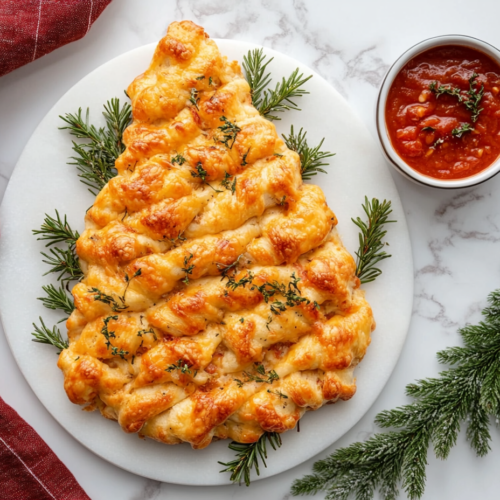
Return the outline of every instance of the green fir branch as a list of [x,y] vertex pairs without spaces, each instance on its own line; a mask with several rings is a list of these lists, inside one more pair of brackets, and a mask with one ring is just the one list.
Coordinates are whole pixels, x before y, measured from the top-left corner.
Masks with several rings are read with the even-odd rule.
[[359,239],[359,248],[355,253],[357,257],[356,266],[356,274],[362,283],[367,283],[375,280],[382,272],[379,268],[375,267],[379,262],[392,256],[381,250],[387,243],[382,241],[387,232],[384,228],[385,224],[397,222],[392,220],[388,220],[389,215],[392,213],[391,202],[384,200],[381,204],[378,199],[373,198],[371,203],[365,195],[365,204],[362,205],[367,217],[366,223],[359,218],[351,220],[360,228]]
[[88,141],[84,143],[73,143],[73,150],[76,154],[69,164],[76,166],[82,182],[89,187],[89,191],[95,195],[103,188],[110,179],[116,176],[115,161],[125,149],[123,141],[123,133],[131,121],[132,113],[130,103],[125,103],[121,108],[119,98],[114,98],[106,103],[103,114],[106,122],[106,127],[97,128],[89,122],[89,108],[84,119],[81,107],[76,114],[68,114],[59,117],[68,125],[60,128],[69,130],[71,135],[79,139],[84,139]]
[[324,141],[324,137],[316,147],[309,147],[306,138],[307,133],[301,128],[298,134],[295,134],[294,129],[292,124],[289,136],[282,134],[286,145],[289,149],[298,153],[301,161],[301,174],[303,179],[306,180],[310,179],[319,172],[328,173],[320,167],[329,165],[322,161],[326,158],[332,157],[336,154],[329,152],[320,151]]
[[218,463],[226,467],[221,473],[230,472],[231,474],[230,480],[241,485],[242,480],[248,487],[250,484],[250,477],[252,469],[255,469],[256,474],[260,476],[259,463],[259,458],[265,467],[267,467],[266,461],[267,457],[267,451],[266,442],[268,440],[274,450],[282,446],[282,442],[280,434],[276,432],[265,432],[256,443],[238,443],[233,441],[229,446],[230,449],[237,452],[236,458],[232,461],[225,463],[219,461]]
[[80,281],[83,277],[83,273],[80,267],[78,258],[73,247],[66,248],[68,249],[52,248],[49,250],[50,254],[41,252],[42,256],[46,258],[41,261],[51,266],[50,268],[43,276],[52,273],[59,274],[56,279],[63,283],[76,280]]
[[56,354],[60,354],[62,350],[67,349],[69,345],[68,341],[63,339],[60,331],[55,325],[51,331],[44,323],[43,320],[40,316],[39,319],[42,327],[40,327],[33,323],[34,331],[32,333],[33,337],[32,341],[40,343],[52,345],[59,349],[59,352]]
[[248,51],[247,55],[243,57],[243,67],[247,81],[251,89],[252,103],[257,110],[259,108],[262,102],[262,92],[264,91],[271,81],[271,77],[270,73],[266,73],[267,67],[272,61],[274,57],[265,62],[267,56],[263,54],[263,48]]
[[66,243],[70,245],[74,245],[80,236],[78,231],[73,231],[67,221],[67,217],[61,218],[57,210],[55,210],[56,216],[55,218],[46,214],[45,217],[44,222],[39,230],[32,230],[34,235],[41,235],[37,240],[47,240],[46,247],[59,243]]
[[482,312],[484,319],[478,325],[469,325],[459,330],[465,346],[449,348],[436,354],[440,363],[455,365],[434,378],[421,380],[407,386],[406,393],[416,400],[407,405],[379,413],[375,421],[381,428],[398,429],[389,432],[376,434],[365,442],[359,442],[337,450],[330,456],[315,463],[312,474],[294,482],[292,489],[292,495],[310,495],[325,490],[329,500],[345,500],[353,494],[356,499],[371,500],[377,488],[383,498],[394,499],[398,496],[400,484],[407,495],[412,500],[421,498],[424,492],[428,449],[431,443],[437,458],[446,459],[455,444],[462,425],[466,424],[466,437],[476,454],[481,457],[487,454],[490,449],[490,418],[500,419],[500,289],[491,293],[488,298],[489,304]]
[[253,104],[260,114],[270,120],[280,120],[281,118],[274,113],[282,113],[287,110],[295,110],[300,111],[293,99],[297,98],[309,93],[301,87],[313,76],[304,77],[300,72],[298,67],[288,78],[283,78],[276,86],[274,90],[267,88],[271,81],[270,73],[266,73],[267,69],[273,58],[266,62],[266,57],[263,53],[263,49],[255,49],[249,51],[244,57],[243,66],[246,78],[250,86]]
[[[75,307],[72,297],[68,294],[63,286],[59,286],[57,289],[51,284],[46,286],[42,286],[42,288],[47,295],[44,297],[40,297],[37,299],[41,301],[46,308],[54,310],[61,310],[69,316],[73,311]],[[64,320],[58,321],[60,322],[65,321]]]

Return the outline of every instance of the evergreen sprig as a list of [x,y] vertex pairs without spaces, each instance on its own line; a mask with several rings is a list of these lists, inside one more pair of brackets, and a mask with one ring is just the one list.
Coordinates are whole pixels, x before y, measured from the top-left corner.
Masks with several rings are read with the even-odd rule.
[[407,386],[406,393],[417,399],[413,403],[378,414],[375,421],[380,427],[400,430],[377,434],[364,442],[359,442],[337,450],[328,457],[315,463],[313,467],[314,474],[293,482],[292,495],[314,494],[320,491],[326,491],[328,500],[345,500],[352,494],[359,500],[370,500],[377,488],[384,499],[396,499],[401,484],[409,499],[421,499],[425,486],[428,447],[432,444],[437,458],[446,459],[455,443],[462,424],[467,423],[466,437],[478,456],[484,456],[490,450],[490,415],[498,421],[500,417],[500,289],[491,293],[488,298],[489,306],[482,311],[484,318],[478,325],[469,325],[459,330],[465,346],[449,348],[437,354],[439,362],[455,366],[441,373],[438,378],[424,379]]
[[328,173],[320,167],[329,165],[323,161],[324,159],[335,155],[334,153],[321,151],[320,149],[324,141],[324,137],[316,147],[309,147],[306,138],[307,133],[301,128],[298,134],[295,134],[293,125],[292,125],[288,136],[282,134],[286,145],[289,149],[298,153],[301,161],[301,174],[303,179],[306,180],[310,179],[319,172]]
[[362,283],[367,283],[375,280],[382,272],[379,268],[375,267],[377,263],[392,256],[381,250],[387,244],[382,241],[387,232],[384,228],[385,224],[396,222],[392,220],[388,220],[389,215],[392,213],[391,202],[384,200],[381,204],[378,199],[373,198],[371,203],[365,195],[365,204],[362,205],[368,219],[365,223],[359,217],[351,220],[360,228],[359,239],[359,248],[355,253],[357,257],[356,268],[356,274]]
[[263,48],[248,51],[247,55],[243,57],[243,63],[242,65],[245,72],[245,75],[251,89],[252,103],[257,110],[259,108],[262,102],[262,93],[271,81],[271,77],[270,73],[265,74],[267,67],[272,61],[274,57],[265,62],[267,56],[263,54]]
[[119,98],[113,98],[105,104],[103,113],[106,123],[106,127],[97,128],[89,122],[89,108],[84,120],[81,107],[76,114],[68,114],[59,117],[68,125],[60,128],[69,130],[72,135],[79,139],[85,139],[90,142],[80,144],[73,142],[73,150],[76,155],[69,164],[76,166],[82,182],[89,187],[89,191],[95,196],[110,179],[116,176],[115,162],[118,157],[126,149],[123,140],[123,133],[131,121],[132,113],[130,103],[125,103],[121,108]]
[[41,328],[34,323],[33,322],[34,331],[32,334],[34,338],[32,340],[35,342],[52,345],[59,349],[58,355],[64,349],[68,348],[69,344],[68,341],[63,339],[60,331],[55,325],[51,331],[45,324],[40,316]]
[[50,249],[50,254],[42,252],[40,253],[46,258],[41,261],[50,266],[50,270],[43,274],[45,275],[52,273],[59,273],[57,280],[63,283],[75,280],[79,280],[83,278],[83,273],[79,265],[79,261],[73,248],[70,247],[66,249],[54,248]]
[[257,475],[260,475],[259,464],[259,456],[262,461],[263,465],[267,467],[265,459],[267,459],[266,441],[268,440],[274,450],[282,446],[282,442],[280,434],[276,432],[266,432],[254,443],[238,443],[233,441],[228,448],[237,452],[236,459],[227,463],[217,462],[227,468],[219,472],[231,472],[230,481],[241,483],[243,479],[247,487],[250,485],[250,474],[252,469],[255,469]]
[[274,114],[290,110],[300,110],[292,99],[302,96],[309,93],[301,87],[313,76],[304,77],[300,72],[298,67],[288,78],[283,78],[276,86],[274,90],[267,88],[271,81],[270,73],[266,73],[267,67],[273,59],[267,61],[262,49],[255,49],[249,51],[244,58],[243,67],[245,71],[246,78],[251,88],[252,100],[253,104],[260,114],[270,120],[280,120],[281,118]]
[[44,221],[39,230],[32,230],[34,235],[42,235],[36,240],[47,240],[46,247],[59,243],[67,243],[70,245],[74,245],[80,236],[78,231],[73,231],[68,222],[65,214],[62,219],[57,210],[55,210],[56,216],[55,218],[46,214]]
[[[51,284],[46,286],[42,286],[42,288],[47,295],[44,297],[39,297],[38,300],[42,301],[43,305],[47,308],[54,310],[61,310],[69,316],[75,308],[74,303],[72,299],[67,293],[64,287],[60,285],[57,289]],[[63,318],[59,323],[65,320]]]

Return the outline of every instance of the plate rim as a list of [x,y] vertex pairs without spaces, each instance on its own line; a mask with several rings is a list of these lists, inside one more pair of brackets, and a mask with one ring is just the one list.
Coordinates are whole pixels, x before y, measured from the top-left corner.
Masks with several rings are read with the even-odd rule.
[[[413,308],[414,294],[413,255],[406,216],[403,209],[398,223],[404,224],[406,244],[409,253],[408,257],[411,264],[411,295],[410,312],[406,319],[404,331],[395,361],[385,379],[378,388],[369,405],[361,414],[356,416],[344,432],[333,440],[325,439],[326,444],[320,449],[305,453],[295,464],[278,470],[269,472],[269,468],[261,470],[261,476],[252,475],[252,482],[268,478],[297,466],[325,450],[352,429],[374,404],[385,387],[397,364],[406,341],[411,321],[411,312]],[[11,342],[11,335],[7,334],[7,330],[4,317],[3,307],[0,307],[0,319],[7,342],[18,367],[34,394],[53,418],[70,436],[99,457],[114,465],[132,473],[160,481],[183,485],[212,486],[231,484],[228,477],[226,481],[206,482],[187,482],[182,480],[176,481],[175,478],[161,479],[154,475],[147,475],[115,462],[110,458],[98,452],[77,436],[56,416],[57,410],[49,407],[33,387],[32,382],[21,363]],[[0,229],[3,228],[3,216],[15,181],[20,170],[18,166],[22,163],[25,156],[33,139],[43,128],[44,121],[53,113],[61,101],[70,94],[82,81],[98,72],[109,64],[134,53],[149,49],[157,46],[157,42],[143,45],[121,54],[105,62],[90,72],[73,85],[63,94],[38,123],[30,137],[26,143],[9,180],[0,209]],[[224,56],[224,49],[219,46],[227,43],[246,49],[263,48],[270,57],[278,57],[307,71],[314,76],[314,80],[322,82],[349,108],[358,121],[360,126],[364,128],[371,141],[375,142],[366,125],[358,116],[342,95],[319,74],[304,63],[274,49],[250,42],[230,39],[214,39]],[[395,181],[390,177],[402,208],[401,200]],[[0,282],[3,282],[3,268],[0,266]]]

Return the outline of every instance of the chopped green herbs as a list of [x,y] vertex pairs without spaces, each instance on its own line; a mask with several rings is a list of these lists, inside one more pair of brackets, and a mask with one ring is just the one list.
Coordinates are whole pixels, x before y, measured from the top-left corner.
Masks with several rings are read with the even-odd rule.
[[217,141],[225,145],[228,149],[232,149],[233,146],[236,140],[236,136],[241,130],[237,125],[229,120],[223,115],[219,120],[225,123],[217,128],[222,132],[222,138],[219,138]]
[[174,164],[183,165],[187,160],[180,154],[178,154],[171,158],[171,163]]
[[190,94],[190,98],[189,100],[198,111],[199,109],[198,105],[199,99],[199,91],[195,88],[191,88]]
[[462,123],[458,128],[454,128],[452,131],[452,136],[456,138],[461,138],[464,133],[473,131],[475,129],[468,123]]
[[189,263],[193,258],[194,257],[192,253],[190,253],[189,256],[185,256],[184,259],[184,267],[180,269],[185,273],[185,278],[181,281],[187,285],[190,281],[189,276],[192,275],[193,269],[194,271],[195,265],[193,264],[189,265]]
[[170,373],[176,370],[178,370],[183,374],[191,374],[191,370],[190,369],[192,365],[189,365],[185,360],[181,359],[180,359],[174,364],[170,364],[168,368],[164,370]]

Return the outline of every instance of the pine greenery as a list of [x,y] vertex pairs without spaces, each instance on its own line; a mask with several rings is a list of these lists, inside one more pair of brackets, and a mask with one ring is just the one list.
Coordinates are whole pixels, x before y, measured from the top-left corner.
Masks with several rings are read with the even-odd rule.
[[483,310],[484,319],[477,325],[469,325],[459,330],[465,346],[449,348],[436,354],[440,363],[454,365],[436,378],[424,379],[407,386],[406,393],[416,399],[413,403],[378,414],[375,422],[382,428],[398,429],[376,435],[364,442],[359,442],[337,450],[328,457],[315,463],[313,467],[314,473],[294,482],[292,489],[292,495],[309,495],[326,490],[328,500],[345,500],[353,494],[357,500],[370,500],[377,489],[386,500],[398,498],[400,485],[410,499],[420,499],[424,491],[428,448],[432,444],[436,458],[446,459],[455,443],[462,424],[466,423],[466,436],[477,456],[484,456],[490,449],[490,416],[498,422],[500,418],[500,288],[488,296],[489,306]]
[[130,123],[132,116],[131,104],[125,103],[121,108],[119,98],[113,98],[105,104],[103,113],[106,123],[106,128],[97,128],[89,123],[89,108],[84,120],[81,107],[76,114],[68,114],[59,117],[68,125],[60,128],[69,130],[71,135],[79,139],[85,139],[90,142],[80,143],[73,142],[73,150],[77,155],[71,158],[74,162],[68,163],[76,166],[82,183],[88,186],[91,193],[95,196],[106,184],[112,178],[116,175],[115,162],[118,157],[125,149],[123,141],[123,133]]
[[267,67],[273,59],[273,58],[265,62],[267,56],[263,54],[263,49],[250,50],[244,57],[243,66],[246,78],[250,86],[252,98],[252,103],[262,116],[272,121],[282,119],[274,113],[280,113],[289,110],[294,110],[301,111],[292,99],[302,96],[309,93],[301,87],[313,76],[304,77],[302,73],[299,75],[299,67],[287,78],[283,77],[281,81],[277,83],[274,90],[267,88],[271,81],[270,73],[266,73]]

